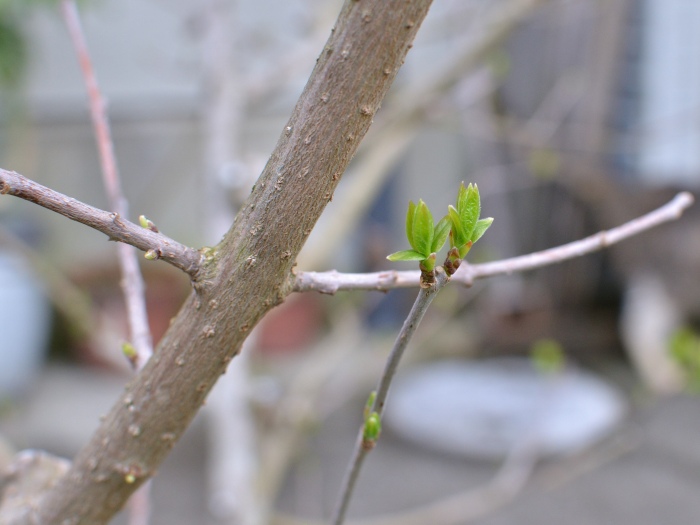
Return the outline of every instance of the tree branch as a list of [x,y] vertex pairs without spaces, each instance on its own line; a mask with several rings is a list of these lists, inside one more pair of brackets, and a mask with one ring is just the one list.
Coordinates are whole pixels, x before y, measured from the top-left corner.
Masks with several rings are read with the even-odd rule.
[[[100,90],[89,53],[76,5],[73,0],[63,0],[61,7],[62,14],[77,55],[88,94],[89,104],[101,165],[102,173],[111,209],[123,217],[128,217],[128,203],[122,192],[121,183],[116,161],[106,105]],[[126,305],[131,342],[136,349],[136,354],[131,361],[135,368],[141,368],[153,353],[153,344],[148,319],[145,297],[145,286],[139,266],[136,252],[133,247],[122,243],[117,246],[119,263],[122,275],[121,285]]]
[[[73,0],[63,0],[61,4],[62,15],[75,49],[82,72],[87,91],[91,116],[101,164],[102,175],[111,209],[116,213],[124,217],[128,217],[128,202],[123,194],[121,180],[117,166],[107,109],[94,70],[76,4]],[[144,280],[139,265],[137,253],[133,246],[121,242],[117,247],[118,258],[122,277],[120,282],[125,302],[131,343],[135,349],[134,355],[126,355],[135,370],[141,369],[153,354],[153,341],[147,312]],[[145,484],[130,498],[129,511],[129,525],[147,525],[150,521],[150,482]]]
[[181,244],[161,233],[144,228],[125,219],[119,214],[99,209],[62,194],[30,180],[15,172],[0,169],[0,194],[9,194],[31,202],[104,233],[109,239],[131,245],[141,250],[152,254],[154,258],[161,259],[186,272],[194,281],[198,280],[203,257],[199,251]]
[[[449,282],[449,278],[441,268],[437,272],[435,284],[427,288],[421,287],[412,308],[395,340],[376,389],[376,395],[368,412],[375,412],[380,418],[383,412],[391,383],[395,375],[404,352],[428,308],[443,286]],[[364,422],[360,429],[353,453],[341,488],[339,500],[332,519],[333,525],[342,525],[349,504],[363,463],[365,458],[375,445],[374,441],[368,443],[364,436]]]
[[[152,475],[202,405],[211,387],[240,349],[240,345],[264,314],[292,292],[288,278],[298,253],[330,199],[406,55],[432,1],[428,0],[348,0],[344,5],[330,37],[261,177],[222,243],[209,251],[197,274],[198,283],[160,343],[153,357],[127,386],[124,394],[104,418],[88,444],[79,452],[66,476],[45,495],[35,512],[38,523],[106,523],[136,488]],[[3,183],[2,189],[22,193],[10,184]],[[61,200],[53,208],[64,208]],[[69,201],[71,210],[78,205]],[[153,247],[142,243],[142,249]]]
[[[488,263],[471,265],[464,262],[451,278],[452,282],[458,282],[466,286],[471,286],[474,280],[505,274],[530,270],[561,262],[603,249],[661,224],[678,219],[687,208],[693,204],[694,198],[689,192],[682,192],[675,196],[670,202],[651,212],[610,230],[602,231],[586,238],[553,248],[530,254]],[[420,271],[396,271],[392,270],[370,273],[341,273],[334,270],[325,272],[296,272],[292,279],[293,292],[313,291],[332,295],[339,291],[362,290],[388,291],[397,288],[413,288],[419,285]]]

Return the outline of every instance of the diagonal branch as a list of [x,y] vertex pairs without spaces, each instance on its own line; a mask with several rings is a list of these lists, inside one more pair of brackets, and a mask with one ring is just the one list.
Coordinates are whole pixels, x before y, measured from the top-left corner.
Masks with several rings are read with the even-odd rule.
[[[688,192],[681,192],[669,202],[653,211],[612,229],[603,231],[583,239],[553,248],[525,255],[488,263],[471,265],[464,262],[450,280],[470,287],[474,280],[505,274],[530,270],[561,262],[603,249],[664,223],[678,219],[686,209],[694,203],[694,197]],[[397,288],[413,288],[419,285],[420,271],[396,271],[392,270],[370,273],[341,273],[334,270],[325,272],[297,272],[293,277],[293,291],[298,292],[313,291],[332,295],[339,291],[362,290],[386,291]]]
[[0,194],[9,194],[31,202],[104,233],[109,239],[131,245],[152,255],[154,259],[162,259],[185,272],[196,282],[203,258],[199,251],[184,245],[164,235],[142,227],[123,218],[117,213],[108,212],[94,207],[55,191],[28,179],[17,173],[0,168]]
[[428,10],[431,0],[347,0],[307,83],[256,186],[220,244],[209,251],[197,274],[199,283],[169,327],[153,357],[126,387],[124,393],[102,420],[89,442],[76,456],[68,473],[46,493],[35,509],[36,522],[105,524],[144,481],[151,477],[204,402],[211,388],[240,350],[244,340],[265,313],[282,301],[291,291],[288,277],[300,250],[331,197],[399,69]]

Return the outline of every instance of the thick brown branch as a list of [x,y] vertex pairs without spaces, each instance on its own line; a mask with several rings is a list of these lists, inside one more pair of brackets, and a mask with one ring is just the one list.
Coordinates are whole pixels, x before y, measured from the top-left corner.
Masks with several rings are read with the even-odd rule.
[[[542,251],[489,263],[472,265],[464,263],[456,273],[452,276],[451,280],[469,286],[477,279],[530,270],[561,262],[600,250],[659,225],[679,218],[682,214],[695,200],[689,192],[682,192],[666,204],[651,212],[612,229],[598,233],[583,239]],[[328,294],[334,294],[339,291],[362,290],[386,291],[397,288],[410,288],[419,286],[420,271],[397,271],[391,270],[364,274],[342,273],[333,270],[325,272],[296,272],[293,278],[293,291],[298,292],[313,291]]]
[[189,274],[193,280],[197,281],[203,257],[199,251],[181,244],[160,233],[154,232],[131,222],[117,214],[98,209],[36,183],[15,172],[0,169],[0,194],[9,194],[34,203],[104,233],[109,239],[131,245],[171,264]]
[[406,55],[431,2],[427,0],[347,0],[330,37],[266,167],[232,227],[218,247],[211,251],[198,275],[199,283],[160,343],[153,357],[127,387],[123,396],[107,414],[88,444],[80,451],[64,480],[47,493],[36,512],[38,523],[106,523],[143,481],[150,478],[201,406],[214,383],[240,349],[240,345],[263,315],[292,291],[287,280],[299,252],[334,191]]

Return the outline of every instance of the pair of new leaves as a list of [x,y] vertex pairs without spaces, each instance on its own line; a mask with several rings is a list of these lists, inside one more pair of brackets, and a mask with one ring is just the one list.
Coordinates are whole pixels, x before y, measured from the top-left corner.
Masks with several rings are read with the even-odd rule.
[[448,256],[448,260],[463,259],[469,251],[471,247],[485,232],[493,221],[493,218],[479,219],[481,208],[479,192],[477,186],[470,183],[466,188],[462,182],[459,189],[456,207],[448,205],[448,214],[435,225],[432,215],[426,204],[420,199],[417,205],[410,201],[406,221],[406,234],[412,249],[397,252],[386,257],[392,261],[420,261],[420,269],[429,273],[434,270],[437,253],[449,237],[451,250]]

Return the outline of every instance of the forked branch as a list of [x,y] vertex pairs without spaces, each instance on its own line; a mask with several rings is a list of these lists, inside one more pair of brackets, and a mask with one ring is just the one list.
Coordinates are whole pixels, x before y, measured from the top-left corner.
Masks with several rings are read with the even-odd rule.
[[62,194],[30,180],[15,172],[0,169],[0,194],[9,194],[31,202],[99,231],[108,236],[109,240],[118,241],[131,245],[151,255],[155,259],[161,259],[186,272],[196,282],[203,258],[201,253],[172,239],[161,233],[147,229],[129,221],[118,214],[99,209]]

